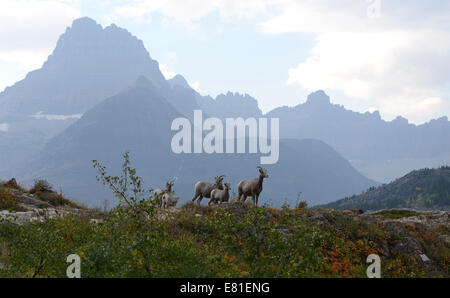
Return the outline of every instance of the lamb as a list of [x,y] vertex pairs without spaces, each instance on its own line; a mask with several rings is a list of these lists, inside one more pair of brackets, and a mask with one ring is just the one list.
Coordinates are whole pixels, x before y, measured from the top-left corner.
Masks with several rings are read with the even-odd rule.
[[228,183],[224,183],[225,187],[225,189],[224,190],[216,189],[212,190],[211,193],[211,198],[208,204],[209,207],[211,204],[212,203],[216,204],[220,203],[221,204],[224,202],[228,202],[229,198],[229,190],[231,189],[231,185]]
[[252,196],[253,203],[256,207],[258,204],[258,200],[259,196],[262,191],[263,187],[263,179],[269,177],[268,173],[267,175],[267,170],[263,168],[258,166],[259,172],[260,173],[259,178],[251,180],[243,180],[239,182],[238,187],[238,201],[241,201],[242,196],[244,204],[248,196]]
[[203,198],[203,197],[210,198],[211,192],[212,190],[217,189],[223,190],[223,187],[222,182],[225,175],[220,175],[222,176],[216,176],[215,179],[215,183],[212,183],[200,181],[195,184],[194,190],[195,194],[192,200],[193,203],[198,197],[198,204],[200,205]]
[[179,197],[175,197],[170,193],[167,193],[163,194],[161,202],[161,207],[164,208],[175,207],[179,199]]

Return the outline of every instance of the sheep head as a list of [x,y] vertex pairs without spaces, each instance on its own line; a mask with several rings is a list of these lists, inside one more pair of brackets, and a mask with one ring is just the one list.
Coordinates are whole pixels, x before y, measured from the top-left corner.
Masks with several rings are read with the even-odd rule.
[[259,170],[260,176],[262,176],[264,178],[268,178],[269,176],[267,173],[267,169],[263,168],[259,166],[257,167]]
[[171,192],[172,188],[174,184],[174,181],[176,180],[172,180],[167,182],[166,183],[166,188],[168,192]]
[[221,176],[216,176],[215,179],[215,183],[218,187],[219,186],[220,189],[223,189],[222,182],[225,176],[226,175],[219,175]]

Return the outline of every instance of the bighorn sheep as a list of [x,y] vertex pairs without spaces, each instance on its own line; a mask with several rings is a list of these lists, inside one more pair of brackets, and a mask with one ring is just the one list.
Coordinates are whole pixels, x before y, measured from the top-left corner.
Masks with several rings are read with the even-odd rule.
[[166,182],[166,189],[164,190],[158,188],[158,189],[153,190],[153,195],[151,199],[152,200],[160,200],[165,193],[170,193],[172,192],[172,188],[174,184],[175,180],[171,180]]
[[211,192],[211,191],[215,189],[219,189],[222,190],[223,188],[222,182],[225,175],[220,175],[222,176],[216,176],[215,179],[215,183],[212,183],[200,181],[195,184],[194,190],[195,194],[192,200],[193,203],[198,197],[198,204],[200,205],[201,201],[203,197],[210,198]]
[[218,203],[222,204],[224,202],[228,202],[229,198],[229,190],[231,189],[231,185],[228,183],[224,183],[225,187],[226,188],[222,190],[218,189],[213,189],[211,192],[211,198],[208,204],[209,207],[211,204],[212,203],[216,204]]
[[258,166],[259,172],[260,173],[259,178],[251,180],[243,180],[239,182],[238,187],[238,201],[241,201],[241,197],[243,197],[243,201],[245,204],[245,201],[248,196],[252,196],[253,203],[256,207],[258,204],[258,199],[261,192],[263,188],[263,179],[269,177],[268,173],[267,175],[267,170],[263,168]]
[[166,193],[162,195],[161,206],[163,208],[167,208],[176,206],[177,203],[179,199],[179,197],[175,197],[170,193]]

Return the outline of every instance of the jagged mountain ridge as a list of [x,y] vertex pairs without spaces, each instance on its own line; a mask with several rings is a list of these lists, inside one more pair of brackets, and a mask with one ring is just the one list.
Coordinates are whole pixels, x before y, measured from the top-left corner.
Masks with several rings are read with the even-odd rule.
[[[405,118],[399,116],[394,121],[386,121],[382,120],[378,111],[362,113],[346,110],[343,106],[330,103],[329,96],[320,90],[310,94],[306,102],[293,107],[281,107],[267,113],[267,117],[279,117],[283,127],[281,133],[282,137],[293,137],[297,138],[314,137],[322,140],[328,143],[349,159],[371,158],[380,160],[398,158],[407,155],[414,157],[420,157],[441,155],[447,153],[450,146],[450,123],[445,116],[421,125],[409,124]],[[385,142],[380,142],[379,137],[385,138]],[[421,150],[426,146],[431,150]],[[434,128],[435,133],[430,135]]]
[[380,181],[389,181],[406,173],[417,167],[438,166],[450,162],[450,123],[445,116],[420,125],[410,124],[405,118],[399,117],[392,121],[386,121],[382,120],[378,111],[362,113],[347,110],[343,106],[331,103],[329,98],[322,90],[310,94],[306,102],[293,107],[280,107],[269,112],[264,116],[271,117],[278,117],[280,121],[280,134],[282,138],[316,138],[325,142],[334,148],[346,158],[359,170],[367,176]]
[[227,117],[233,117],[231,118],[241,117],[245,118],[254,117],[261,117],[263,113],[258,106],[257,100],[248,94],[241,94],[237,92],[233,92],[229,91],[218,95],[214,98],[208,95],[207,96],[203,96],[191,88],[185,78],[182,75],[178,74],[167,81],[172,88],[180,87],[194,91],[197,104],[202,110],[206,114],[212,117],[215,117],[223,119]]

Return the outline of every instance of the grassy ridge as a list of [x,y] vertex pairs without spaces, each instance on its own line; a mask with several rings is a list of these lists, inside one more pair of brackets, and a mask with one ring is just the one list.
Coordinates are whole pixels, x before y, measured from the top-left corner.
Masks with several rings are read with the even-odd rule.
[[280,210],[264,207],[255,208],[239,203],[234,203],[225,208],[214,208],[185,205],[176,213],[161,213],[148,210],[154,217],[143,220],[127,207],[117,207],[100,223],[93,223],[87,218],[76,216],[20,225],[0,223],[0,261],[4,265],[0,272],[1,277],[65,277],[67,267],[66,256],[75,253],[81,256],[82,277],[365,277],[366,258],[369,254],[376,253],[382,256],[382,271],[384,277],[403,277],[448,276],[448,245],[440,243],[428,234],[416,237],[427,251],[428,255],[436,261],[444,272],[430,272],[412,255],[391,250],[389,254],[384,251],[384,244],[399,241],[403,236],[393,234],[378,224],[356,221],[345,213],[284,208]]

